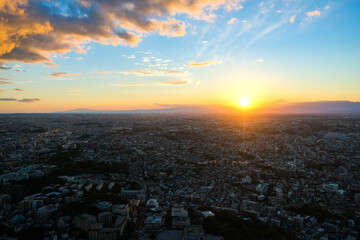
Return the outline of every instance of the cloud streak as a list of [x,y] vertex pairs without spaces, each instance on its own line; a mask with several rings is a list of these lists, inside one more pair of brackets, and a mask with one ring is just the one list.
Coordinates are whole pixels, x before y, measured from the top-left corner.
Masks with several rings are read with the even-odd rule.
[[260,58],[256,60],[252,63],[255,64],[264,62],[263,58]]
[[210,65],[221,64],[223,63],[223,61],[213,60],[209,60],[207,61],[201,62],[189,61],[188,66],[191,67],[205,67]]
[[29,103],[32,103],[40,101],[40,99],[38,98],[28,98],[18,99],[20,100],[13,98],[0,98],[0,101],[11,102]]
[[143,83],[130,83],[120,84],[116,84],[116,86],[126,87],[139,86],[158,86],[165,85],[172,86],[185,85],[189,83],[189,81],[187,80],[170,80],[166,81],[155,82]]
[[50,76],[57,77],[63,77],[68,75],[71,76],[77,76],[83,74],[81,73],[73,73],[59,72],[55,72],[49,75],[52,75]]
[[147,68],[145,69],[132,70],[120,72],[121,74],[130,75],[141,76],[139,77],[146,76],[178,76],[185,75],[188,73],[184,71],[172,70],[154,69]]
[[13,82],[11,82],[11,79],[7,78],[0,77],[0,85],[11,84],[13,84]]
[[32,103],[40,101],[40,99],[38,98],[24,98],[20,100],[17,100],[17,102],[26,103]]

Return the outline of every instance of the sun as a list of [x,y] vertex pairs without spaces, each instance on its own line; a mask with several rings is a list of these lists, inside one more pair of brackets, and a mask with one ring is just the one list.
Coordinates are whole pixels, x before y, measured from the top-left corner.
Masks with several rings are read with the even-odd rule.
[[240,102],[239,102],[242,107],[244,107],[248,106],[249,102],[249,99],[244,97],[240,99]]

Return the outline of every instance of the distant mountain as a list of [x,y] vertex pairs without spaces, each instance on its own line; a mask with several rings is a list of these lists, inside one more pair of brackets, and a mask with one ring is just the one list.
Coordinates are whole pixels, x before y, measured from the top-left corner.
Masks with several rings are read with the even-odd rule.
[[265,113],[288,114],[341,114],[360,113],[360,102],[342,101],[323,101],[309,102],[293,103],[289,103],[285,101],[278,101],[273,104],[265,108],[260,110],[260,112]]
[[232,114],[238,112],[238,108],[222,105],[168,105],[164,108],[158,109],[146,109],[124,110],[104,110],[82,109],[75,109],[66,111],[56,112],[54,113],[63,114],[126,114],[145,113],[156,114],[154,113],[173,114]]
[[[250,111],[254,113],[267,114],[345,114],[356,113],[360,114],[360,102],[340,101],[321,101],[313,102],[291,103],[284,100],[279,100],[263,108]],[[145,113],[154,114],[158,113],[167,114],[237,114],[241,113],[240,108],[222,105],[159,105],[165,108],[157,109],[146,109],[124,110],[104,110],[82,109],[76,109],[55,113],[66,114],[126,114]]]

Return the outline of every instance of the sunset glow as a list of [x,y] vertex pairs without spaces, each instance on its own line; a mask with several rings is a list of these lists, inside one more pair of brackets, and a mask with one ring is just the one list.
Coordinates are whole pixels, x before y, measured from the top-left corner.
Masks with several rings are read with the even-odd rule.
[[246,98],[244,97],[240,99],[240,105],[243,107],[247,107],[249,103],[249,100]]
[[[360,22],[358,17],[360,2],[355,0],[337,2],[325,0],[317,1],[265,1],[261,2],[233,0],[185,1],[174,0],[170,5],[167,0],[119,1],[115,0],[105,1],[92,0],[82,1],[64,1],[60,4],[56,1],[12,0],[2,0],[0,7],[0,112],[52,112],[76,109],[115,110],[166,108],[170,106],[219,105],[255,109],[270,105],[280,99],[290,103],[301,102],[346,100],[355,102],[360,100],[360,67]],[[238,101],[239,89],[252,97],[250,104]]]

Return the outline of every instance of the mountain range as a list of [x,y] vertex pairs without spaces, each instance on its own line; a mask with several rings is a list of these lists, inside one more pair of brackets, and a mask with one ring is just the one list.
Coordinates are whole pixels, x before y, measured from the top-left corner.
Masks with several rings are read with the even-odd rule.
[[[252,113],[265,114],[360,114],[360,102],[342,101],[325,101],[307,102],[291,103],[284,100],[279,100],[262,108],[255,109],[251,110]],[[55,113],[70,114],[77,114],[81,113],[86,114],[120,114],[147,113],[156,114],[154,113],[173,114],[227,114],[242,113],[241,109],[239,108],[223,105],[162,105],[164,108],[156,109],[146,109],[124,110],[105,110],[83,109],[75,109]]]

